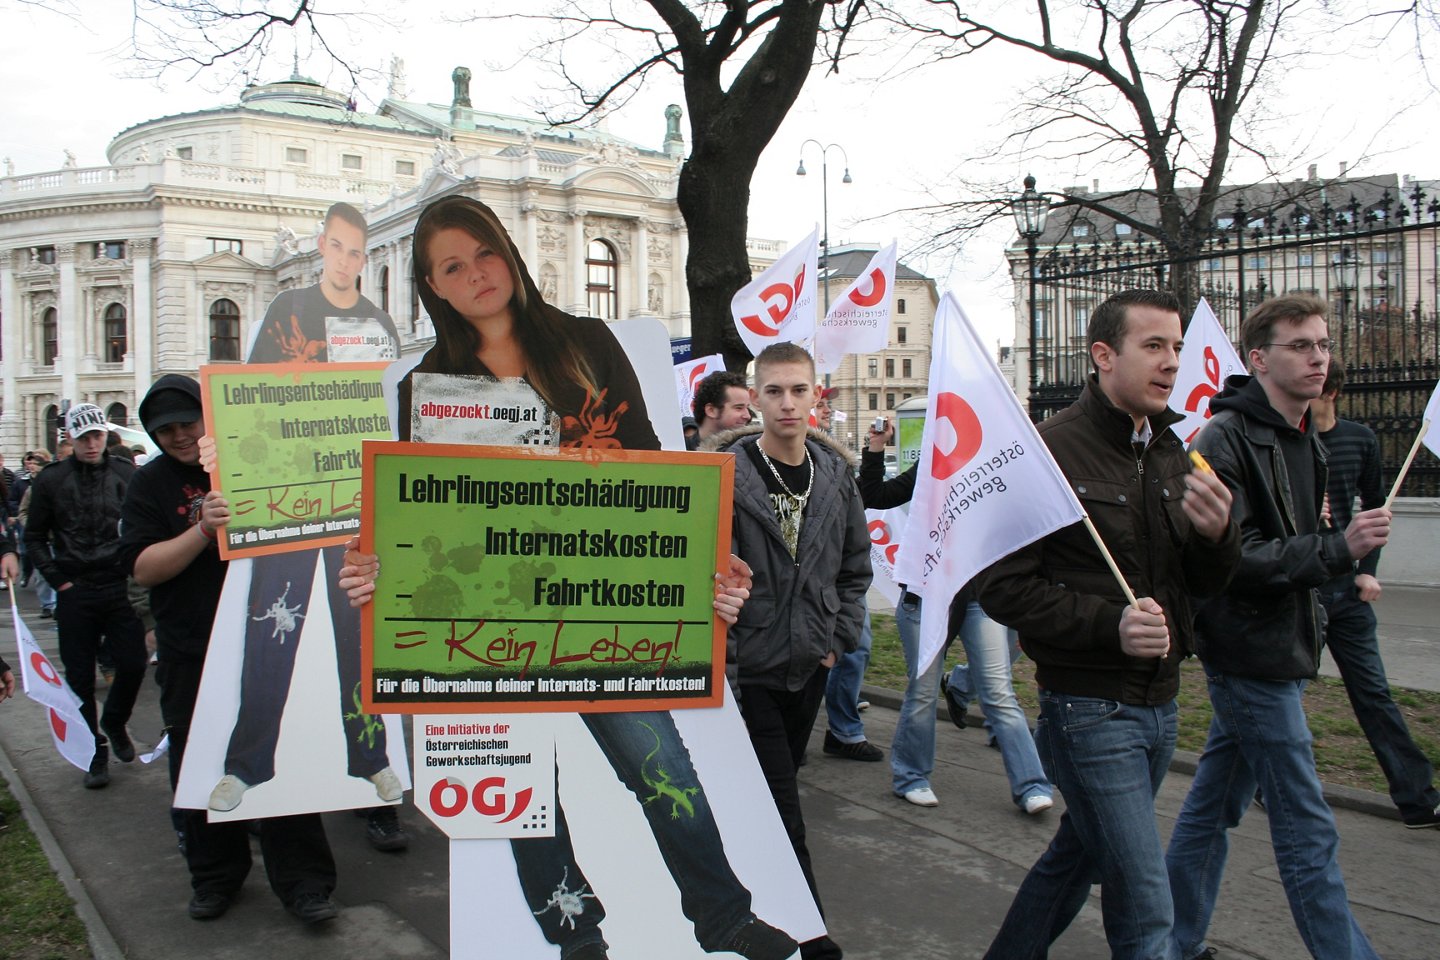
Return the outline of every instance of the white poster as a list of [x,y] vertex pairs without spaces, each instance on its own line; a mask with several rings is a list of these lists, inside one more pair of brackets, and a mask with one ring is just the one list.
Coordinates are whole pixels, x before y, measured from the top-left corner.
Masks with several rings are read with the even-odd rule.
[[561,714],[534,713],[497,716],[486,714],[426,714],[413,716],[415,759],[415,807],[450,837],[460,839],[505,839],[555,835],[555,727]]

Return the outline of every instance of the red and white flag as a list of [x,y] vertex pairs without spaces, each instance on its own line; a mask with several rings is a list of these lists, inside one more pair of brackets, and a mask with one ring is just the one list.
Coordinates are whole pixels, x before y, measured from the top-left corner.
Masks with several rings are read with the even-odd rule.
[[897,244],[893,242],[873,255],[867,266],[832,305],[816,333],[814,355],[817,371],[823,374],[837,371],[845,355],[880,352],[887,347],[891,320],[897,258]]
[[898,605],[902,595],[900,583],[895,576],[894,564],[899,548],[899,539],[905,530],[908,504],[884,510],[867,509],[865,513],[871,545],[870,553],[874,575],[872,586],[880,592],[892,606]]
[[808,347],[815,335],[816,279],[818,255],[818,226],[804,240],[784,253],[773,264],[735,294],[731,302],[732,313],[739,335],[752,355],[758,355],[765,347],[778,342],[793,342]]
[[19,669],[25,694],[46,708],[47,722],[57,748],[64,758],[81,770],[88,770],[96,750],[95,736],[90,730],[80,710],[80,700],[60,676],[49,659],[40,648],[33,635],[21,617],[12,597],[12,615],[19,656]]
[[1209,402],[1223,387],[1224,379],[1232,375],[1244,373],[1246,369],[1230,340],[1206,300],[1202,298],[1197,305],[1185,333],[1184,345],[1170,402],[1170,407],[1185,418],[1173,426],[1175,433],[1188,445],[1210,417]]
[[723,355],[717,353],[699,359],[682,362],[674,366],[677,393],[682,417],[693,415],[693,406],[696,389],[701,381],[711,374],[725,369]]
[[1081,520],[1084,511],[1014,393],[952,294],[944,295],[935,318],[928,402],[915,490],[896,562],[895,577],[923,599],[919,653],[914,669],[919,676],[945,646],[950,600],[969,580],[992,563],[1055,530]]

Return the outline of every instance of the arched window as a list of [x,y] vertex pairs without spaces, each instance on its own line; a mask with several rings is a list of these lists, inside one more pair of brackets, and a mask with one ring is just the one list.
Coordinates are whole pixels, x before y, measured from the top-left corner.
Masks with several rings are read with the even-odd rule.
[[53,306],[44,311],[41,322],[42,364],[48,366],[54,365],[58,355],[58,312]]
[[240,312],[238,306],[231,300],[223,298],[212,303],[210,310],[210,347],[209,356],[212,361],[240,361]]
[[51,455],[56,453],[60,421],[58,407],[52,404],[46,407],[44,413],[44,426],[43,439],[44,445]]
[[127,314],[124,306],[119,303],[112,303],[105,308],[103,324],[104,328],[104,361],[110,363],[122,363],[127,349]]
[[121,403],[112,403],[107,409],[106,414],[107,420],[111,423],[122,426],[129,425],[128,410],[125,404]]
[[388,314],[390,311],[390,272],[388,266],[382,266],[379,271],[378,286],[379,297],[381,310]]
[[587,249],[587,307],[589,315],[604,320],[618,319],[618,265],[614,250],[606,241],[597,239],[590,242]]

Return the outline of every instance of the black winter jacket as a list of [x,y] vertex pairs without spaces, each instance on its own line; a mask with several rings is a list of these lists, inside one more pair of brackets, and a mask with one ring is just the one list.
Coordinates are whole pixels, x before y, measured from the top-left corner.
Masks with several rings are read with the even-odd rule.
[[136,469],[132,461],[105,454],[99,464],[83,464],[73,456],[45,467],[32,481],[28,516],[24,537],[27,554],[48,583],[57,588],[68,582],[99,585],[125,581],[127,572],[120,558],[118,524],[126,489]]
[[1240,676],[1275,681],[1314,678],[1318,669],[1325,617],[1315,588],[1353,567],[1343,531],[1319,530],[1318,515],[1327,480],[1326,453],[1307,416],[1303,431],[1314,461],[1316,516],[1296,516],[1290,481],[1276,431],[1295,431],[1271,407],[1259,383],[1244,375],[1229,377],[1224,390],[1211,401],[1212,416],[1194,443],[1233,493],[1232,518],[1240,527],[1242,543],[1239,568],[1225,593],[1201,605],[1197,617],[1197,655],[1210,667]]
[[998,561],[979,576],[979,600],[990,617],[1019,631],[1022,649],[1037,663],[1037,684],[1052,691],[1137,705],[1167,704],[1177,694],[1179,662],[1191,651],[1192,617],[1190,596],[1218,593],[1227,583],[1239,559],[1239,533],[1233,522],[1218,544],[1196,534],[1181,505],[1190,464],[1184,447],[1169,426],[1181,418],[1170,409],[1150,418],[1151,442],[1137,453],[1131,417],[1107,400],[1093,374],[1077,403],[1041,423],[1039,432],[1137,597],[1153,597],[1166,614],[1173,649],[1167,658],[1131,658],[1120,647],[1119,624],[1127,601],[1085,526],[1074,523]]

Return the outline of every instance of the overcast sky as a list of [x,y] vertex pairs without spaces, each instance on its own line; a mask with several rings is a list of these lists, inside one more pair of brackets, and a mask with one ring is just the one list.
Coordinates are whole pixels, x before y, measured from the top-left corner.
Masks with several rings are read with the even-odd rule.
[[[957,162],[1000,140],[1019,93],[1044,65],[1036,57],[987,51],[983,58],[947,63],[883,83],[871,79],[880,66],[850,65],[842,77],[814,75],[765,154],[752,184],[750,235],[795,243],[821,218],[820,157],[813,145],[804,149],[807,178],[794,174],[806,138],[843,145],[854,183],[840,184],[845,161],[830,151],[830,232],[833,243],[900,240],[902,257],[920,241],[914,221],[893,212],[925,202],[927,195],[949,196]],[[236,101],[240,85],[224,86],[222,75],[171,71],[160,81],[125,78],[135,67],[122,56],[131,29],[130,4],[103,0],[74,0],[69,15],[11,0],[0,1],[0,156],[9,156],[19,174],[57,169],[69,148],[81,167],[105,164],[105,146],[119,131],[144,120]],[[1265,95],[1277,120],[1263,134],[1294,152],[1286,175],[1301,176],[1309,162],[1331,177],[1346,160],[1353,175],[1395,173],[1440,180],[1440,96],[1427,84],[1412,36],[1398,32],[1376,48],[1325,54],[1274,72],[1274,89]],[[475,73],[470,92],[476,109],[531,116],[538,86],[550,82],[532,63],[511,66],[536,24],[458,26],[425,19],[419,14],[441,4],[411,4],[409,21],[391,30],[356,22],[345,41],[354,60],[376,76],[356,91],[362,109],[373,110],[386,93],[383,78],[392,55],[404,59],[410,100],[449,102],[453,66],[466,65]],[[988,340],[1010,341],[1012,320],[1001,251],[1011,231],[1004,224],[969,245],[963,257],[910,258],[908,263],[955,291]],[[1024,174],[1034,173],[1042,189],[1098,181],[1102,189],[1135,185],[1135,171],[1101,166],[1083,157],[1061,162],[1032,157],[1005,162],[1015,170],[973,168],[979,177],[1014,179],[1008,192],[1018,192]],[[684,102],[678,78],[657,71],[638,97],[607,121],[611,132],[657,150],[663,141],[665,104]],[[347,92],[350,81],[307,45],[278,41],[257,82],[287,78],[298,51],[301,72]],[[1242,156],[1231,168],[1234,183],[1263,176],[1263,168]]]

